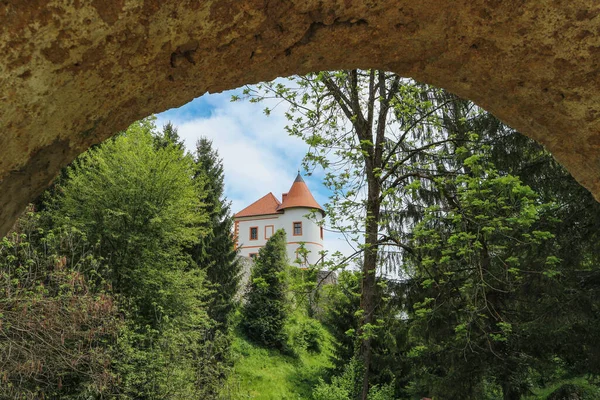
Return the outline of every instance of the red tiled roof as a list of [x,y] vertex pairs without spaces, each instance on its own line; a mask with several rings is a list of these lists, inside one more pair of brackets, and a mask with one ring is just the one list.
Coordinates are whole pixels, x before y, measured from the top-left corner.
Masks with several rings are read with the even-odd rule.
[[282,195],[282,202],[278,209],[279,210],[283,210],[287,208],[298,207],[302,207],[316,209],[320,210],[324,214],[323,208],[317,203],[300,174],[298,174],[290,190]]
[[247,217],[252,216],[273,214],[282,213],[277,209],[281,204],[277,198],[270,192],[258,200],[234,215],[235,218],[242,217]]

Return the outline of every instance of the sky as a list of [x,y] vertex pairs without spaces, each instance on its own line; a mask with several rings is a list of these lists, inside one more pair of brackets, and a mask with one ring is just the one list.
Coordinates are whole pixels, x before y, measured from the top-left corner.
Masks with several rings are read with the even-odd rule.
[[[197,140],[203,136],[210,139],[223,161],[225,180],[225,195],[232,204],[232,211],[236,213],[271,191],[281,201],[281,194],[288,191],[299,170],[317,202],[322,206],[328,201],[329,191],[321,182],[319,170],[312,176],[306,176],[302,170],[301,161],[308,148],[302,139],[288,136],[284,129],[287,121],[284,114],[287,109],[281,104],[275,107],[274,100],[267,100],[262,103],[251,103],[246,100],[231,102],[232,95],[241,93],[240,89],[216,94],[206,94],[179,108],[171,109],[157,115],[156,125],[160,128],[169,121],[178,129],[178,133],[189,151],[193,152]],[[330,254],[339,251],[345,255],[353,254],[353,249],[341,235],[326,231],[323,244]],[[265,115],[263,109],[268,106],[271,110],[270,115]]]

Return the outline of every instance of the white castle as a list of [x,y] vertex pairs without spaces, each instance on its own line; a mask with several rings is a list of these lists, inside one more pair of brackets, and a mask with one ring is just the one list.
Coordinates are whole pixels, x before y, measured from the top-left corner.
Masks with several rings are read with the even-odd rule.
[[[279,229],[284,229],[287,235],[287,252],[290,263],[298,262],[302,265],[309,264],[313,265],[320,262],[323,248],[323,227],[319,224],[325,216],[324,210],[316,201],[299,173],[287,194],[283,192],[281,203],[271,192],[234,215],[236,244],[240,251],[240,255],[253,258],[257,256],[260,248],[264,246],[273,233]],[[305,255],[299,249],[302,244],[309,254]]]

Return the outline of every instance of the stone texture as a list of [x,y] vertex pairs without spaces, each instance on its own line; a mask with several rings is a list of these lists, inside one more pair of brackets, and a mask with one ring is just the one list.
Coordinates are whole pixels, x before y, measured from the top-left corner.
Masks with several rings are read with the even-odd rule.
[[0,206],[0,236],[6,232],[24,206],[49,184],[60,168],[92,144],[97,143],[141,117],[181,105],[206,92],[216,92],[280,76],[353,67],[386,69],[450,90],[481,105],[512,126],[544,144],[578,181],[600,199],[600,3],[590,0],[452,0],[362,0],[223,0],[219,1],[177,0],[0,0]]

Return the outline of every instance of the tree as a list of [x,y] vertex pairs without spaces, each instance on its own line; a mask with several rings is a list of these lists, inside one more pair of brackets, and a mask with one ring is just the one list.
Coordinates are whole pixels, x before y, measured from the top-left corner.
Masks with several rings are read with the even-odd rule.
[[[521,247],[522,243],[506,245],[507,238],[490,235],[488,245],[490,249],[505,244],[518,258],[508,258],[520,265],[509,267],[514,273],[521,267],[528,271],[520,274],[518,283],[505,286],[499,282],[498,270],[491,267],[484,269],[494,275],[494,288],[506,291],[503,295],[496,291],[486,298],[501,314],[508,311],[512,332],[508,340],[486,348],[493,352],[469,347],[467,355],[457,352],[452,360],[443,360],[442,354],[452,354],[443,343],[450,344],[446,339],[454,334],[451,330],[436,332],[435,317],[429,318],[428,335],[430,343],[437,343],[444,351],[429,353],[421,360],[435,360],[438,376],[444,369],[438,364],[451,365],[459,375],[444,377],[447,388],[439,391],[456,389],[470,382],[472,388],[481,387],[482,382],[497,384],[506,398],[516,398],[529,387],[535,374],[542,377],[542,382],[556,371],[556,355],[561,355],[563,368],[579,357],[588,361],[580,372],[592,370],[596,357],[590,353],[595,336],[596,318],[587,311],[595,309],[594,300],[597,289],[594,270],[600,265],[597,235],[599,206],[540,145],[502,124],[491,115],[480,110],[471,103],[446,93],[441,93],[442,97],[451,100],[443,110],[444,126],[452,135],[470,139],[461,141],[447,154],[452,157],[438,167],[448,169],[451,164],[456,174],[454,178],[449,175],[437,184],[444,189],[436,219],[450,210],[460,210],[456,188],[459,180],[478,181],[483,193],[499,177],[520,181],[529,186],[534,194],[538,215],[537,221],[529,230],[532,235],[551,232],[551,236],[536,245],[534,250]],[[458,282],[478,265],[463,263],[454,270],[440,269],[449,275],[439,277],[448,284]],[[428,297],[464,305],[471,301],[470,297],[457,298],[447,297],[436,288],[421,289],[419,302]],[[439,312],[439,327],[452,326],[449,308],[433,308]],[[474,170],[467,160],[479,167],[481,162],[488,163],[484,174]],[[502,203],[504,194],[493,193],[491,197]],[[479,293],[486,293],[491,288],[483,284]],[[430,277],[417,274],[421,280],[429,282]],[[417,323],[415,332],[421,332],[425,329]],[[500,257],[501,251],[489,251]],[[506,225],[514,222],[507,217]],[[578,338],[573,332],[582,332]],[[490,214],[501,211],[495,208]]]
[[83,155],[68,171],[68,181],[64,186],[59,200],[60,206],[55,215],[58,222],[66,221],[86,232],[92,243],[99,243],[101,255],[111,263],[105,278],[109,280],[115,292],[135,301],[140,316],[153,325],[160,323],[162,313],[170,314],[181,309],[168,289],[168,285],[176,282],[174,274],[184,275],[198,272],[189,270],[183,249],[192,245],[203,230],[199,225],[208,219],[203,211],[191,178],[193,172],[191,159],[183,157],[178,149],[168,146],[158,150],[154,148],[152,131],[145,122],[133,125],[119,137]]
[[[169,121],[163,127],[162,131],[158,132],[154,131],[152,127],[155,145],[158,149],[165,148],[169,146],[174,146],[183,153],[185,148],[185,146],[178,133],[178,129]],[[150,117],[151,121],[155,120]]]
[[[513,176],[499,174],[483,155],[475,154],[465,160],[470,172],[449,181],[438,180],[450,199],[445,207],[434,206],[429,209],[424,220],[414,229],[412,245],[416,259],[415,268],[425,294],[419,302],[414,303],[414,315],[416,319],[413,330],[418,341],[417,350],[436,362],[438,381],[433,387],[446,395],[454,394],[463,398],[480,398],[479,387],[483,377],[490,371],[501,386],[506,400],[519,399],[524,392],[522,371],[529,366],[521,360],[525,354],[521,341],[535,320],[534,309],[526,304],[529,300],[527,289],[534,280],[551,284],[557,273],[555,266],[559,261],[552,253],[549,241],[553,236],[549,231],[538,230],[540,217],[549,205],[541,205],[535,193]],[[457,362],[463,356],[466,362]]]
[[326,171],[325,184],[334,192],[326,209],[333,227],[352,238],[362,253],[361,313],[359,332],[361,340],[360,352],[365,371],[361,398],[365,400],[368,393],[372,351],[371,346],[377,323],[374,318],[378,302],[376,298],[376,272],[382,261],[379,253],[387,247],[402,248],[404,242],[396,235],[385,234],[388,215],[410,217],[413,206],[398,203],[398,199],[404,199],[412,189],[410,183],[418,178],[437,174],[432,156],[449,141],[438,128],[440,121],[436,113],[442,105],[434,105],[428,94],[431,90],[394,74],[373,70],[365,71],[348,71],[326,72],[290,78],[290,85],[279,83],[260,84],[256,89],[247,88],[244,93],[253,97],[252,101],[260,101],[269,97],[284,100],[290,107],[286,114],[290,122],[286,130],[292,135],[302,137],[311,147],[305,158],[305,167],[320,166]]
[[98,255],[107,262],[100,273],[118,297],[120,309],[126,317],[126,327],[120,333],[117,345],[118,353],[112,367],[120,379],[119,394],[122,398],[159,397],[184,398],[201,396],[203,388],[198,385],[199,373],[204,367],[207,342],[204,338],[212,323],[206,312],[205,300],[209,294],[205,285],[205,273],[191,259],[186,250],[192,247],[206,230],[204,226],[208,220],[193,179],[194,165],[191,156],[186,156],[178,146],[172,143],[156,146],[156,131],[151,119],[134,124],[118,137],[84,154],[69,169],[53,214],[54,222],[75,227],[86,233],[90,241],[98,246]]
[[286,340],[284,328],[287,317],[285,271],[288,266],[286,248],[286,236],[285,231],[280,229],[274,234],[260,250],[251,274],[250,282],[243,311],[241,327],[250,339],[265,346],[284,350],[286,346]]
[[207,312],[214,325],[206,332],[205,340],[207,344],[204,356],[212,361],[207,363],[198,383],[207,389],[204,394],[205,397],[216,397],[219,386],[204,382],[204,377],[210,381],[217,375],[221,382],[225,379],[233,362],[231,351],[232,336],[230,329],[230,322],[237,305],[237,296],[239,289],[241,266],[235,246],[233,235],[233,219],[230,212],[230,205],[224,197],[224,178],[222,162],[217,151],[212,146],[212,142],[204,137],[197,141],[194,157],[194,172],[193,179],[196,184],[200,199],[204,201],[208,219],[202,226],[206,229],[206,233],[202,233],[195,244],[189,250],[191,256],[196,265],[206,273],[207,285],[213,293],[207,300]]
[[[371,385],[385,386],[390,385],[394,386],[396,396],[405,396],[404,389],[410,378],[409,363],[404,355],[408,350],[408,330],[407,321],[402,317],[405,313],[404,283],[378,277],[377,282],[377,297],[380,301],[375,318],[378,322],[376,335],[373,340],[373,364],[371,374]],[[357,341],[357,333],[360,322],[359,314],[360,306],[360,289],[361,273],[357,271],[351,271],[343,270],[338,275],[336,285],[328,285],[323,287],[320,305],[323,309],[323,320],[334,338],[332,360],[335,366],[336,374],[343,373],[347,365],[355,357]]]
[[[580,185],[541,145],[524,136],[516,134],[510,128],[505,128],[505,133],[499,137],[492,149],[492,155],[498,167],[520,176],[524,182],[537,192],[545,202],[553,202],[557,206],[544,216],[545,228],[554,234],[555,256],[562,261],[558,265],[560,284],[552,287],[547,284],[535,291],[531,290],[531,296],[546,300],[546,314],[541,310],[545,324],[539,332],[544,334],[544,339],[531,345],[538,353],[549,353],[560,357],[562,368],[566,368],[571,374],[597,374],[600,370],[600,356],[595,345],[599,340],[600,322],[597,314],[600,284],[600,205],[587,190]],[[552,365],[549,372],[543,375],[553,375],[556,366]]]
[[226,333],[228,327],[231,314],[237,304],[235,299],[239,289],[241,265],[238,260],[233,235],[233,220],[230,210],[230,205],[224,197],[224,178],[222,162],[217,151],[213,149],[211,141],[206,138],[201,138],[196,145],[194,177],[199,183],[206,204],[205,208],[209,219],[207,223],[208,233],[200,237],[198,242],[191,251],[195,262],[206,271],[207,278],[215,290],[214,295],[210,299],[208,311],[211,318],[219,324],[219,329]]

